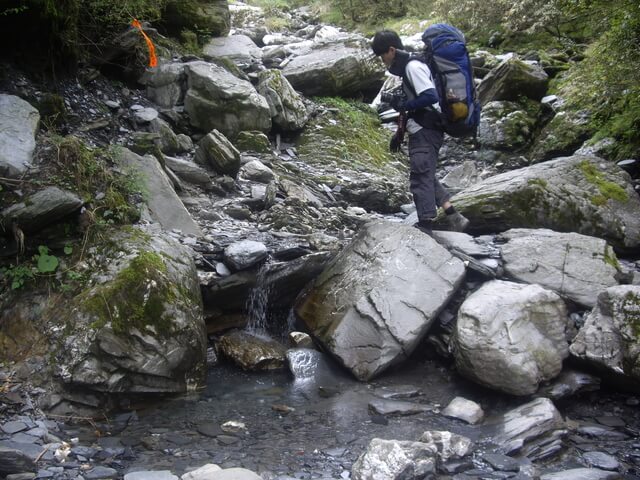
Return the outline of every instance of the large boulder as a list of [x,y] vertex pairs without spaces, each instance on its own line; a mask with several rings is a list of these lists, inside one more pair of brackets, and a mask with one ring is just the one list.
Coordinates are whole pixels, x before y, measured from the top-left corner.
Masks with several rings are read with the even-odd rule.
[[473,233],[493,233],[515,228],[546,228],[562,232],[575,232],[604,239],[617,249],[637,249],[640,245],[640,199],[633,188],[629,175],[614,164],[593,156],[573,155],[511,171],[491,177],[455,195],[453,200],[457,207],[471,222],[468,232]]
[[31,165],[36,144],[35,137],[38,128],[40,117],[38,110],[22,99],[12,95],[0,94],[0,176],[12,178],[19,178]]
[[156,158],[150,155],[140,156],[123,147],[118,152],[116,161],[134,177],[140,178],[145,192],[145,200],[152,218],[168,231],[175,229],[179,230],[186,234],[192,234],[198,236],[203,234],[173,189],[171,182]]
[[227,0],[169,0],[164,8],[161,21],[168,31],[175,35],[183,32],[184,30],[188,30],[209,36],[223,36],[228,34],[230,29],[230,14]]
[[232,140],[240,131],[247,130],[268,131],[271,127],[271,116],[268,103],[255,89],[251,83],[236,77],[223,68],[216,65],[204,62],[193,62],[186,66],[188,81],[188,89],[185,99],[185,112],[189,115],[190,123],[194,126],[208,132],[216,128]]
[[568,314],[564,302],[557,294],[538,285],[524,285],[498,280],[486,283],[467,298],[461,306],[451,343],[457,369],[462,375],[490,388],[514,395],[529,395],[536,392],[540,382],[552,379],[560,373],[563,361],[569,354],[565,331],[567,327]]
[[415,348],[459,286],[465,275],[464,264],[431,238],[414,228],[404,225],[378,221],[364,225],[351,244],[337,256],[300,299],[295,310],[314,336],[346,367],[360,380],[370,380],[390,366],[407,358]]
[[262,63],[262,50],[254,43],[252,39],[245,35],[232,35],[227,37],[212,38],[203,48],[203,55],[205,59],[210,61],[225,60],[232,62],[242,69],[248,69],[253,65]]
[[512,229],[500,235],[500,240],[507,242],[500,247],[505,275],[517,281],[532,284],[538,284],[574,301],[580,305],[592,308],[595,304],[597,295],[606,288],[617,284],[618,262],[615,254],[604,240],[575,233],[561,233],[543,229]]
[[303,128],[307,121],[309,116],[301,97],[293,88],[286,78],[277,70],[266,70],[259,73],[258,77],[259,81],[257,88],[258,92],[266,98],[270,108],[273,125],[279,129],[286,132],[299,130]]
[[183,392],[198,387],[204,381],[207,339],[204,326],[201,297],[195,265],[188,249],[169,237],[161,234],[152,234],[136,229],[129,229],[113,234],[108,244],[88,260],[94,265],[86,289],[63,305],[55,304],[55,325],[51,325],[52,365],[57,379],[70,389],[84,388],[99,392],[120,393]]
[[479,101],[484,105],[489,102],[502,100],[515,101],[522,96],[535,100],[541,100],[547,91],[549,77],[540,66],[527,63],[514,56],[506,59],[484,77],[478,88]]
[[529,157],[533,163],[544,161],[563,155],[571,155],[582,145],[585,140],[589,139],[593,132],[593,127],[588,112],[582,111],[577,112],[561,111],[554,116],[538,135],[532,147]]
[[640,389],[640,286],[634,285],[622,285],[608,288],[598,296],[596,307],[589,315],[570,347],[570,351],[573,356],[588,362],[615,376],[621,376],[626,379],[625,384],[629,387],[634,386],[636,390]]
[[369,45],[364,39],[350,38],[346,40],[327,43],[319,43],[308,53],[292,57],[282,70],[283,74],[295,89],[307,96],[348,96],[381,84],[384,76],[384,66],[372,53]]

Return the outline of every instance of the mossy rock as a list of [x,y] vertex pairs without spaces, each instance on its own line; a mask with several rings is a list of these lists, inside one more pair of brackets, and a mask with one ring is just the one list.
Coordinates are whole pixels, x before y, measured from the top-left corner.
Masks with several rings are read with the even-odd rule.
[[560,156],[572,154],[585,141],[593,134],[593,127],[591,126],[588,112],[583,111],[579,112],[561,111],[556,114],[551,120],[542,130],[535,140],[529,155],[530,159],[534,163],[545,161]]
[[161,22],[169,32],[175,35],[179,34],[186,29],[205,35],[212,36],[224,36],[228,34],[230,29],[230,14],[226,0],[169,0],[163,13]]
[[240,151],[250,151],[258,153],[271,153],[272,149],[270,141],[266,134],[258,131],[243,131],[238,134],[234,143],[236,148]]
[[[177,242],[163,235],[145,233],[135,227],[116,231],[108,240],[94,246],[95,257],[88,259],[96,267],[86,289],[60,307],[59,321],[65,328],[52,337],[56,371],[64,384],[74,388],[79,386],[102,392],[180,392],[195,388],[204,380],[206,340],[201,297],[195,266],[188,251]],[[66,345],[75,345],[72,350]]]

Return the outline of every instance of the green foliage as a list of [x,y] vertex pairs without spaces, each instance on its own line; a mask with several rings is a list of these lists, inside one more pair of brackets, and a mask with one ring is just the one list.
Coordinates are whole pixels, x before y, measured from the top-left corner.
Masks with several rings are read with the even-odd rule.
[[0,272],[8,282],[12,290],[20,289],[24,286],[26,282],[34,279],[35,275],[31,265],[25,264],[14,265],[16,266],[3,267]]
[[36,261],[37,268],[40,273],[51,273],[55,271],[59,265],[59,261],[57,257],[49,254],[49,249],[45,246],[40,245],[38,248],[39,253],[34,256],[34,258]]
[[[334,97],[315,98],[317,102],[335,111],[334,118],[325,117],[321,124],[321,134],[334,140],[331,145],[326,146],[328,153],[335,158],[340,159],[353,166],[360,163],[368,165],[381,166],[387,163],[392,158],[388,151],[388,133],[381,128],[378,116],[368,105],[358,101],[352,101]],[[306,148],[315,149],[313,138],[314,131],[303,135],[302,151],[306,153]],[[305,143],[305,139],[312,141]]]
[[107,149],[89,149],[78,137],[68,136],[58,142],[58,162],[60,166],[61,182],[73,182],[73,186],[79,195],[88,203],[93,204],[95,213],[92,219],[98,226],[101,222],[121,224],[131,223],[137,220],[140,212],[131,204],[130,198],[135,195],[140,195],[142,191],[141,183],[139,177],[128,172],[119,173],[112,168],[115,151]]

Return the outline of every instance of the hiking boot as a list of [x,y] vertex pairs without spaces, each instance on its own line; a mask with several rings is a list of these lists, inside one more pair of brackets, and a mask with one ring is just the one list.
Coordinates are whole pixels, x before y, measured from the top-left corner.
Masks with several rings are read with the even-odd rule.
[[449,215],[446,215],[446,219],[448,224],[451,231],[460,232],[464,232],[470,223],[468,219],[458,212],[457,211]]
[[421,220],[416,223],[413,226],[422,232],[430,236],[432,235],[432,221],[428,220]]

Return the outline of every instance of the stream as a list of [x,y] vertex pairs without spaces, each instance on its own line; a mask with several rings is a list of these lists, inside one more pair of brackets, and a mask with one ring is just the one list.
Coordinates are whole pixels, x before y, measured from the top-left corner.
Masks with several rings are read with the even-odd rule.
[[[114,416],[105,424],[86,426],[67,426],[66,435],[78,437],[81,444],[96,444],[105,449],[126,447],[116,466],[127,471],[150,470],[168,470],[178,475],[208,463],[215,463],[224,468],[243,467],[257,472],[265,479],[315,478],[334,479],[349,478],[351,467],[373,438],[416,440],[427,430],[447,430],[467,437],[474,442],[473,455],[460,462],[458,469],[475,475],[454,478],[509,478],[516,473],[496,472],[482,457],[496,449],[482,424],[473,426],[440,414],[441,410],[456,396],[474,400],[482,406],[487,420],[529,401],[491,392],[460,378],[451,367],[432,359],[414,359],[367,384],[354,380],[324,356],[317,355],[311,376],[296,378],[290,372],[248,373],[223,363],[210,369],[205,389],[175,398],[166,398],[151,406]],[[616,457],[625,479],[640,478],[640,411],[637,397],[602,390],[573,397],[556,405],[572,427],[566,438],[564,452],[536,464],[540,473],[587,466],[585,452],[600,452]],[[376,398],[400,396],[429,407],[425,412],[403,416],[373,414],[367,405]]]

